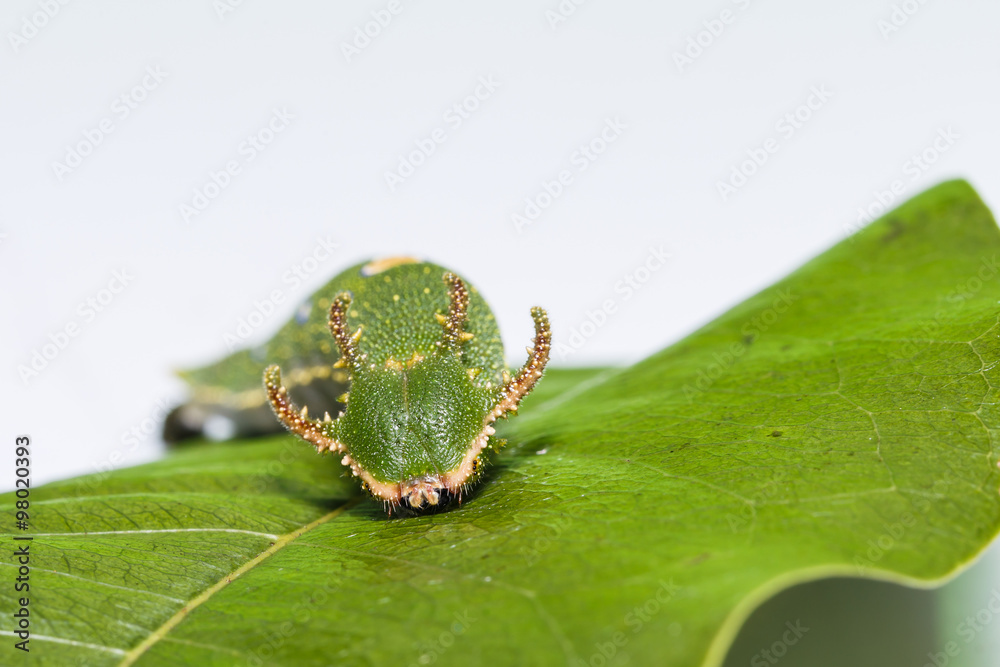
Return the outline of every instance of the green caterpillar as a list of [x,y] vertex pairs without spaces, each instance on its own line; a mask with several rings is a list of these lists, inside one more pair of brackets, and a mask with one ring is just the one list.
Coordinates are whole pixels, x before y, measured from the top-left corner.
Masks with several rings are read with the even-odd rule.
[[[286,428],[316,447],[320,453],[337,453],[368,492],[385,503],[390,513],[399,506],[414,513],[444,507],[477,480],[485,463],[484,452],[502,445],[494,436],[493,421],[514,412],[541,376],[550,354],[551,336],[546,311],[537,307],[531,310],[536,332],[527,362],[513,375],[507,367],[496,321],[484,299],[455,274],[439,266],[406,258],[389,258],[356,265],[333,278],[262,348],[238,352],[216,364],[182,374],[194,389],[193,400],[168,418],[167,431],[196,430],[213,415],[230,419],[239,434],[266,430],[267,404]],[[264,391],[260,390],[260,374],[264,367]]]

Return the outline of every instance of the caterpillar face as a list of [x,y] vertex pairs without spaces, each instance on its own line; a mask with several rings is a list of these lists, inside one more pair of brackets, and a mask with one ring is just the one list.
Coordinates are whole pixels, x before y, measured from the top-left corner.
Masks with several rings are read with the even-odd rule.
[[492,423],[514,411],[540,378],[549,357],[551,338],[547,315],[540,307],[531,310],[536,332],[527,362],[514,374],[507,369],[495,320],[484,300],[457,275],[435,265],[395,257],[350,268],[317,293],[312,312],[327,312],[328,339],[316,340],[315,322],[289,323],[268,346],[272,358],[281,357],[298,369],[305,367],[300,358],[333,357],[328,376],[346,372],[349,391],[338,398],[347,407],[336,415],[310,416],[308,405],[298,406],[281,380],[281,363],[269,364],[264,373],[264,387],[268,402],[282,425],[324,453],[335,453],[368,492],[392,509],[401,507],[412,512],[434,511],[461,497],[463,492],[482,472],[485,450],[499,447]]

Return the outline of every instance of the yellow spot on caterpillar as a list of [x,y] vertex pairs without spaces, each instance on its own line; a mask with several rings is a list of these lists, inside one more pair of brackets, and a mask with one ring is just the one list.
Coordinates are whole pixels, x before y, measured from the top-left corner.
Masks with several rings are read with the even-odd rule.
[[397,256],[374,260],[364,265],[361,270],[361,274],[366,277],[376,275],[394,267],[407,264],[416,263],[420,260],[406,256]]
[[398,302],[400,298],[399,294],[394,294],[393,297],[394,302]]

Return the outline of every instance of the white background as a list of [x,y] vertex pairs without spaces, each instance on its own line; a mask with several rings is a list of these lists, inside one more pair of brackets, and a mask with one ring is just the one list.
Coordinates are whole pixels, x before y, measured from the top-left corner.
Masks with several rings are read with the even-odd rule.
[[[5,130],[0,165],[0,280],[4,286],[0,326],[0,397],[4,438],[30,432],[35,444],[33,479],[37,483],[156,458],[163,450],[155,432],[131,447],[124,434],[143,425],[152,432],[159,404],[174,404],[184,393],[170,369],[208,362],[228,352],[224,339],[275,289],[286,298],[280,310],[254,332],[251,343],[266,339],[310,291],[351,263],[373,256],[411,254],[451,266],[475,283],[495,307],[512,360],[520,360],[531,333],[530,305],[549,308],[557,342],[565,342],[607,298],[617,310],[564,364],[629,363],[664,347],[843,238],[876,193],[901,178],[908,196],[947,177],[966,176],[994,207],[1000,200],[997,4],[982,2],[926,2],[891,35],[878,29],[893,14],[892,2],[794,3],[790,0],[668,3],[591,0],[554,25],[558,3],[401,2],[390,24],[349,60],[342,49],[386,2],[346,3],[245,1],[228,13],[210,0],[150,3],[98,0],[67,2],[33,35],[41,0],[5,1],[0,50],[0,126]],[[725,202],[716,185],[770,136],[780,148]],[[520,234],[511,219],[564,168],[574,181]],[[242,169],[204,210],[185,222],[179,210],[231,159]],[[447,140],[393,191],[384,176],[439,127]],[[81,329],[38,375],[25,380],[18,369],[71,322]],[[643,264],[651,247],[664,248],[672,258],[628,299],[614,285]],[[627,127],[584,172],[574,164],[574,153],[616,118]],[[251,163],[239,147],[267,124],[277,108],[295,117]],[[833,95],[788,139],[775,123],[805,102],[815,86]],[[949,126],[959,139],[913,179],[904,164]],[[481,76],[500,84],[458,128],[447,122],[445,112],[475,92]],[[339,248],[297,287],[284,277],[315,250],[318,237],[330,238]],[[133,278],[91,321],[78,308],[123,269]],[[105,118],[114,128],[69,174],[55,168]],[[674,60],[699,34],[705,48],[683,68]],[[155,89],[137,91],[149,67],[166,73]],[[705,28],[724,11],[734,19],[715,37]],[[145,97],[123,119],[121,96]]]

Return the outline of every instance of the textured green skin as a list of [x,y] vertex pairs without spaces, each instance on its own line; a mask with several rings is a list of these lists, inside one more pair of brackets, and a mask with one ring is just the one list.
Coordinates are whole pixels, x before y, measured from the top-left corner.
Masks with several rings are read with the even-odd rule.
[[[216,363],[179,373],[193,387],[218,389],[220,394],[259,390],[262,405],[265,397],[260,383],[261,369],[270,364],[279,364],[286,378],[297,368],[331,365],[341,357],[328,329],[328,314],[332,299],[345,290],[356,297],[348,314],[351,327],[363,326],[365,330],[365,351],[373,362],[383,365],[390,354],[401,360],[409,357],[414,350],[427,355],[441,335],[441,329],[432,312],[446,313],[449,302],[447,290],[441,278],[447,269],[432,263],[417,263],[398,266],[371,276],[363,276],[360,269],[368,263],[364,261],[338,274],[309,298],[309,318],[302,324],[293,316],[265,345],[253,350],[241,350]],[[485,301],[474,287],[466,281],[471,296],[465,330],[476,335],[462,347],[462,360],[467,368],[482,368],[485,377],[495,385],[502,383],[502,373],[506,366],[500,334],[493,315]],[[397,302],[392,297],[397,294],[401,297]]]
[[326,430],[329,435],[347,446],[353,459],[380,482],[398,482],[432,473],[443,473],[456,469],[483,425],[483,421],[496,399],[497,391],[473,384],[455,352],[435,352],[411,369],[396,371],[379,366],[352,377],[351,400],[344,415]]
[[[464,329],[474,337],[451,350],[442,347],[443,327],[434,314],[447,315],[450,302],[443,267],[427,263],[401,265],[369,277],[363,276],[358,265],[337,277],[317,302],[317,311],[328,312],[331,298],[345,291],[353,296],[347,319],[351,330],[363,329],[358,343],[369,367],[351,375],[350,399],[345,414],[325,428],[327,435],[346,445],[353,459],[379,481],[398,482],[429,473],[443,473],[456,468],[483,425],[487,413],[496,402],[506,366],[501,339],[492,312],[473,287],[468,286],[470,298]],[[416,353],[425,359],[402,371],[386,367],[390,359],[405,363]],[[297,340],[279,342],[281,352],[291,353],[307,340],[302,336]],[[325,320],[322,327],[326,342],[332,342]],[[471,369],[478,373],[474,382],[466,371]]]
[[[440,474],[456,469],[480,430],[487,414],[497,401],[507,368],[500,334],[492,311],[475,288],[466,282],[470,300],[462,330],[474,336],[449,351],[441,346],[444,330],[435,315],[447,315],[450,302],[444,267],[429,263],[401,264],[372,275],[365,275],[366,261],[342,272],[311,296],[308,320],[290,319],[262,349],[240,351],[215,364],[186,373],[184,377],[196,387],[208,387],[221,396],[261,390],[261,372],[265,366],[277,363],[290,390],[294,388],[289,379],[297,368],[331,367],[341,356],[327,324],[331,301],[343,291],[353,296],[346,318],[351,331],[363,330],[357,345],[366,356],[367,369],[350,375],[349,403],[343,416],[323,427],[326,435],[345,445],[354,461],[378,480],[389,484],[433,473]],[[391,360],[405,364],[416,354],[424,359],[402,371],[385,365]],[[331,379],[312,381],[331,385],[330,396],[343,392],[347,385]],[[307,401],[301,401],[315,418],[323,413]]]
[[[365,262],[347,268],[310,296],[302,308],[308,308],[308,318],[301,322],[299,317],[291,317],[268,342],[251,349],[240,350],[215,363],[178,373],[192,387],[192,398],[187,405],[198,407],[202,413],[223,415],[237,424],[236,434],[244,436],[277,431],[282,427],[274,418],[261,385],[261,370],[274,363],[282,369],[285,385],[299,405],[307,405],[313,414],[321,416],[325,410],[335,414],[345,407],[335,399],[348,390],[348,375],[343,369],[303,385],[296,382],[295,372],[301,369],[329,369],[341,357],[328,329],[328,317],[331,301],[338,293],[346,291],[357,295],[348,313],[350,327],[363,326],[365,334],[365,350],[371,361],[383,365],[390,355],[404,361],[415,351],[424,355],[429,354],[441,336],[441,327],[433,316],[433,312],[446,313],[449,303],[447,289],[442,280],[446,268],[430,263],[404,264],[367,277],[361,273]],[[476,336],[461,346],[461,359],[464,367],[483,369],[478,380],[499,386],[506,366],[499,330],[489,306],[473,286],[466,283],[469,293],[468,314],[464,329]]]
[[[328,327],[328,316],[331,300],[340,292],[351,293],[353,301],[348,311],[348,323],[352,330],[363,327],[363,335],[360,344],[370,363],[382,367],[390,357],[404,362],[416,352],[426,357],[436,350],[442,335],[442,327],[433,314],[447,315],[449,305],[448,289],[442,278],[448,269],[431,263],[402,264],[369,277],[361,275],[362,263],[338,275],[314,295],[314,306],[307,324],[296,329],[286,324],[269,346],[280,366],[282,357],[295,358],[304,350],[318,346],[330,346],[335,359],[339,357]],[[470,297],[464,330],[475,336],[459,348],[464,368],[483,369],[481,380],[501,385],[503,371],[507,370],[500,333],[492,311],[474,287],[466,281]]]

